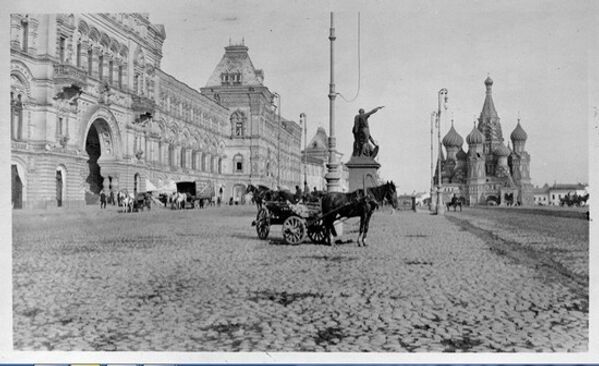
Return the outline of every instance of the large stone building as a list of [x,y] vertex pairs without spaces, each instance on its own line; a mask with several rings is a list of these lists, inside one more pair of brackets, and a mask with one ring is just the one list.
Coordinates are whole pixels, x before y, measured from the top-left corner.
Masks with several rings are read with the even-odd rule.
[[[11,146],[12,202],[14,207],[78,206],[95,200],[100,189],[143,191],[150,185],[161,187],[175,181],[202,180],[211,182],[217,191],[221,187],[225,197],[238,197],[250,181],[274,186],[278,175],[284,185],[299,184],[299,128],[294,122],[281,118],[281,144],[276,143],[278,121],[272,107],[272,94],[262,84],[263,75],[257,70],[235,70],[215,82],[212,77],[207,84],[219,93],[206,89],[206,96],[161,70],[162,48],[166,35],[164,26],[152,24],[145,14],[12,14],[10,40],[11,70]],[[253,79],[245,79],[252,71]]]
[[281,116],[281,96],[272,92],[263,84],[264,76],[263,71],[254,67],[248,53],[248,47],[243,44],[225,46],[225,52],[205,86],[201,89],[201,93],[228,109],[230,113],[229,117],[230,129],[228,133],[227,154],[229,158],[224,169],[233,173],[232,181],[234,185],[234,197],[238,197],[248,183],[255,185],[259,184],[275,188],[278,186],[291,189],[301,184],[300,157],[301,130],[299,124]]
[[[446,203],[454,195],[464,197],[469,205],[482,204],[503,204],[510,201],[524,205],[534,205],[534,199],[530,175],[530,156],[525,149],[527,135],[520,123],[520,119],[510,136],[513,145],[513,149],[505,145],[500,120],[495,108],[492,96],[492,89],[493,81],[489,76],[485,81],[486,95],[480,117],[470,133],[466,138],[468,149],[467,153],[461,148],[465,140],[458,134],[453,125],[442,141],[446,151],[446,157],[441,156],[437,164],[441,164],[441,175],[443,190],[443,199]],[[436,186],[438,181],[438,169],[436,169],[434,180]]]

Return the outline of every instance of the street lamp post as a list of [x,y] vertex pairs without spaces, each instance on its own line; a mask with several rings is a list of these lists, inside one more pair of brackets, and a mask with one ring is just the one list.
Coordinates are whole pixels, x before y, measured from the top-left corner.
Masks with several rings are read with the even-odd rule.
[[447,109],[448,95],[447,89],[443,88],[438,93],[438,109],[436,115],[436,121],[438,132],[438,165],[437,194],[436,215],[445,214],[445,209],[442,196],[442,185],[441,162],[442,156],[441,133],[441,108],[443,98],[444,100],[444,108]]
[[307,184],[307,116],[305,113],[301,113],[300,116],[300,125],[303,125],[304,133],[304,151],[302,155],[302,160],[304,171],[304,188]]
[[435,203],[433,202],[434,188],[434,152],[433,154],[434,148],[434,130],[436,118],[436,111],[431,112],[431,146],[430,144],[431,163],[430,167],[431,173],[430,190],[429,211],[433,211],[435,208]]
[[338,170],[339,166],[336,155],[335,119],[335,100],[336,96],[334,78],[334,42],[336,38],[334,24],[334,15],[332,11],[330,14],[330,32],[329,36],[330,44],[330,77],[329,92],[328,96],[330,101],[329,106],[329,121],[328,158],[326,179],[328,192],[340,191],[340,175]]

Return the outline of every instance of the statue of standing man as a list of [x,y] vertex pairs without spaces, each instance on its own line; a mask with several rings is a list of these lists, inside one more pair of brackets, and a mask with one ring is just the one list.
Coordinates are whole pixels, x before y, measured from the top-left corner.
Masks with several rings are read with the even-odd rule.
[[373,114],[385,106],[378,106],[366,114],[363,109],[359,109],[359,113],[355,116],[353,129],[354,141],[353,156],[360,157],[369,157],[373,159],[378,155],[379,147],[370,134],[369,127],[368,118]]

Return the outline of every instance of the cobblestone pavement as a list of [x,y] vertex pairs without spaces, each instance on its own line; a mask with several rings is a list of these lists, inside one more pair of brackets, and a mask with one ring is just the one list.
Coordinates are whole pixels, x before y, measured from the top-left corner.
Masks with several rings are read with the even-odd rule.
[[[589,267],[589,222],[583,219],[562,217],[558,219],[549,217],[543,214],[518,214],[518,207],[511,210],[491,208],[470,209],[457,213],[449,212],[450,216],[456,219],[464,219],[471,225],[488,233],[493,237],[509,243],[513,243],[529,252],[536,257],[547,256],[545,263],[551,264],[566,275],[573,277],[577,281],[588,287]],[[521,250],[518,254],[522,254]]]
[[[19,350],[218,351],[374,351],[383,352],[456,351],[460,352],[585,351],[588,346],[588,299],[569,285],[567,276],[558,273],[549,281],[532,262],[519,262],[499,252],[481,236],[472,234],[453,222],[457,214],[438,217],[423,213],[401,212],[376,212],[371,223],[368,248],[359,248],[353,243],[331,247],[309,244],[294,246],[281,244],[280,226],[271,230],[272,241],[260,241],[250,224],[256,209],[249,207],[227,207],[177,212],[166,210],[128,214],[89,208],[62,212],[14,212],[13,267],[14,347]],[[355,238],[355,220],[345,225],[346,237]],[[561,218],[543,217],[560,225]],[[475,222],[477,214],[474,210],[467,215]]]

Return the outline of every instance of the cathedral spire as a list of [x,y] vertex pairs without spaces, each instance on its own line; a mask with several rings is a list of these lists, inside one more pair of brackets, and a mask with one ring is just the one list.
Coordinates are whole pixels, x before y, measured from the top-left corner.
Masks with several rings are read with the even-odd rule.
[[485,81],[486,91],[486,95],[482,111],[480,116],[483,121],[487,120],[489,118],[497,118],[498,116],[494,104],[492,96],[492,90],[493,80],[488,76]]

